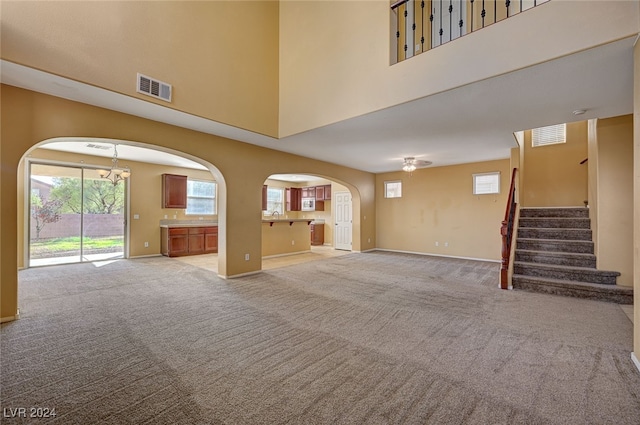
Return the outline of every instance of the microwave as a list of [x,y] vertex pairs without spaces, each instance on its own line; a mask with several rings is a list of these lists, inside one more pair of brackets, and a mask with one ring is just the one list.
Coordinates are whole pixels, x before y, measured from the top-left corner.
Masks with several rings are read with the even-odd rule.
[[301,210],[304,211],[315,211],[315,198],[302,198],[302,206]]

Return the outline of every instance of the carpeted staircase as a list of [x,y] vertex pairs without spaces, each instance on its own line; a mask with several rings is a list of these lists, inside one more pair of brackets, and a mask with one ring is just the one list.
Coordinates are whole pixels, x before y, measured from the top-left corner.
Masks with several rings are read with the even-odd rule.
[[633,289],[616,285],[616,279],[620,272],[597,270],[588,208],[521,208],[516,245],[513,280],[513,288],[583,298],[587,298],[626,304],[633,304]]

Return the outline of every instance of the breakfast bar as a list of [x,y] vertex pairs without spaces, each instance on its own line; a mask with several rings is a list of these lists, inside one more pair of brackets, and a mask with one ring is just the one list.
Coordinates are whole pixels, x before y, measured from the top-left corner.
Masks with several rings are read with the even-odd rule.
[[277,219],[262,219],[262,257],[268,257],[298,253],[305,252],[309,252],[311,248],[310,227],[312,220],[308,219]]

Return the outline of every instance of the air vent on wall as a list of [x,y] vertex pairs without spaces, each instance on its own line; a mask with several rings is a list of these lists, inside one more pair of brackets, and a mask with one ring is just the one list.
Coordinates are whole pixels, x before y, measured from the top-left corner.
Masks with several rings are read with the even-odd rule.
[[87,143],[86,146],[87,148],[103,150],[109,150],[111,147],[107,145],[99,145],[92,143]]
[[146,76],[142,74],[138,73],[137,76],[137,92],[170,102],[171,102],[172,91],[172,87],[171,85],[152,78]]

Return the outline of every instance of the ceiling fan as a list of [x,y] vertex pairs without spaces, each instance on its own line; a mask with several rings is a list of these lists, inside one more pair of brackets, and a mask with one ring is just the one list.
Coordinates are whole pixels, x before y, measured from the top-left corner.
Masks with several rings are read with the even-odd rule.
[[402,169],[404,170],[402,171],[410,172],[410,173],[414,171],[418,168],[422,168],[431,165],[432,163],[433,162],[429,161],[417,159],[413,157],[405,157],[404,160]]

